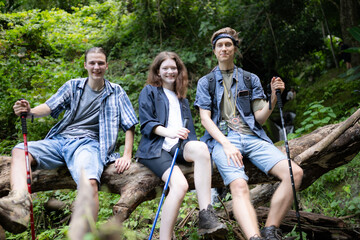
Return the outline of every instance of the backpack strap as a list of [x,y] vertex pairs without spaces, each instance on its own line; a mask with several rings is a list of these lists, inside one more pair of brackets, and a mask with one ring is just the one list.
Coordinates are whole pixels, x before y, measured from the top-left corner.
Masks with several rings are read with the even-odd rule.
[[[206,75],[206,77],[209,83],[208,87],[209,93],[211,97],[212,103],[212,107],[214,103],[215,104],[216,104],[215,99],[215,88],[216,86],[215,75],[214,71],[212,71]],[[247,71],[243,70],[243,79],[245,86],[249,89],[250,99],[251,100],[252,91],[253,87],[252,89],[251,73]]]
[[245,85],[249,90],[250,98],[251,96],[252,91],[253,87],[252,89],[251,73],[247,71],[243,70],[243,80]]
[[209,95],[211,96],[212,108],[215,103],[216,105],[215,100],[216,102],[215,97],[215,86],[216,88],[215,73],[212,71],[206,75],[206,77],[209,83],[208,84]]

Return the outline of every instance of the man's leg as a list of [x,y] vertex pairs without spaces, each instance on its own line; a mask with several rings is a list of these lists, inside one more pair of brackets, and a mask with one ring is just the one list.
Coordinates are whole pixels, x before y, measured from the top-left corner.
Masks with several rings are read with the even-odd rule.
[[347,69],[351,69],[352,67],[351,62],[346,62],[346,65]]
[[239,178],[230,183],[230,188],[233,200],[233,210],[235,217],[241,228],[245,234],[248,239],[255,236],[260,236],[256,213],[254,208],[251,203],[250,197],[250,193],[247,182],[243,179]]
[[[250,196],[250,191],[247,182],[248,178],[245,172],[244,165],[243,167],[235,166],[232,160],[229,166],[226,155],[223,148],[221,144],[216,143],[212,152],[212,156],[221,175],[224,180],[225,185],[229,185],[233,200],[233,211],[236,219],[242,230],[245,234],[248,239],[255,239],[260,238],[260,233],[255,210],[251,203]],[[237,133],[233,131],[230,131],[227,137],[235,147],[237,147],[243,153],[243,140],[244,136]]]
[[95,140],[88,138],[82,139],[67,139],[66,149],[64,149],[64,157],[68,168],[75,182],[79,185],[79,181],[82,170],[85,174],[85,177],[89,180],[93,190],[93,198],[95,206],[92,210],[92,215],[95,222],[96,222],[98,214],[99,206],[99,202],[98,195],[100,178],[104,167],[103,163],[100,158],[99,143]]
[[98,183],[96,179],[90,179],[90,183],[92,187],[93,191],[93,198],[95,205],[93,209],[92,210],[93,217],[95,222],[97,221],[98,213],[99,209],[99,205],[98,188]]
[[[30,216],[30,210],[31,198],[27,188],[27,174],[26,169],[25,154],[24,150],[18,148],[14,148],[12,152],[11,169],[10,176],[11,190],[10,194],[6,197],[0,199],[0,224],[8,231],[15,233],[20,233],[26,230],[29,222]],[[30,153],[29,156],[29,162],[33,162],[34,160]]]
[[[290,175],[288,163],[288,160],[284,160],[279,162],[271,169],[269,173],[279,178],[281,182],[279,186],[275,192],[271,200],[270,209],[268,217],[265,226],[272,226],[279,227],[281,222],[287,213],[293,203],[294,198],[293,197],[293,193]],[[296,163],[292,161],[292,168],[295,185],[296,191],[300,187],[303,175],[303,170]]]
[[[11,168],[10,177],[11,190],[14,191],[21,192],[28,191],[27,188],[27,174],[25,157],[25,153],[23,149],[15,148],[14,148],[12,152]],[[31,154],[29,152],[29,160],[30,164],[34,163],[34,160]],[[31,170],[30,168],[30,172],[31,174]]]

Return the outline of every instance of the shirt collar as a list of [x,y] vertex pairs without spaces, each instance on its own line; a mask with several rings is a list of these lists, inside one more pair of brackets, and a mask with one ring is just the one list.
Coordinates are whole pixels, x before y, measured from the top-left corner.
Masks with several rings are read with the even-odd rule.
[[[220,84],[223,80],[223,77],[219,68],[219,66],[216,66],[214,70],[213,70],[215,74],[215,78]],[[237,67],[238,66],[234,65],[233,76],[233,80],[234,78],[237,82],[238,81],[238,77],[237,79],[236,74],[240,74],[238,73],[240,72],[236,71]]]

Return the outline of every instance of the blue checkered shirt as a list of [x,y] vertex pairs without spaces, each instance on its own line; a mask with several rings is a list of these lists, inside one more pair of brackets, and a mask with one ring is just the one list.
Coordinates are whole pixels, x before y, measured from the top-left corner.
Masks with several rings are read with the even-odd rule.
[[[138,123],[137,117],[130,101],[127,95],[120,85],[105,80],[105,84],[104,93],[101,100],[99,115],[99,134],[100,156],[105,165],[116,160],[121,155],[117,152],[114,152],[120,126],[124,132],[125,132]],[[46,101],[46,104],[51,108],[51,115],[53,118],[57,118],[61,112],[65,110],[65,112],[62,120],[57,123],[49,132],[45,138],[50,138],[58,134],[70,124],[74,118],[87,80],[87,78],[79,78],[67,81],[55,94]]]

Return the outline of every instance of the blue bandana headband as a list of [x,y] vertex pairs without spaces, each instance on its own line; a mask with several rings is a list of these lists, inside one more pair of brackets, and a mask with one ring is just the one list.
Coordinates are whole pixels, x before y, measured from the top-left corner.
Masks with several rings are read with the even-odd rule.
[[220,34],[212,41],[213,49],[215,49],[215,45],[218,40],[222,38],[230,38],[235,46],[239,48],[238,43],[237,39],[236,41],[234,37],[228,34],[224,33],[223,33],[221,34]]

